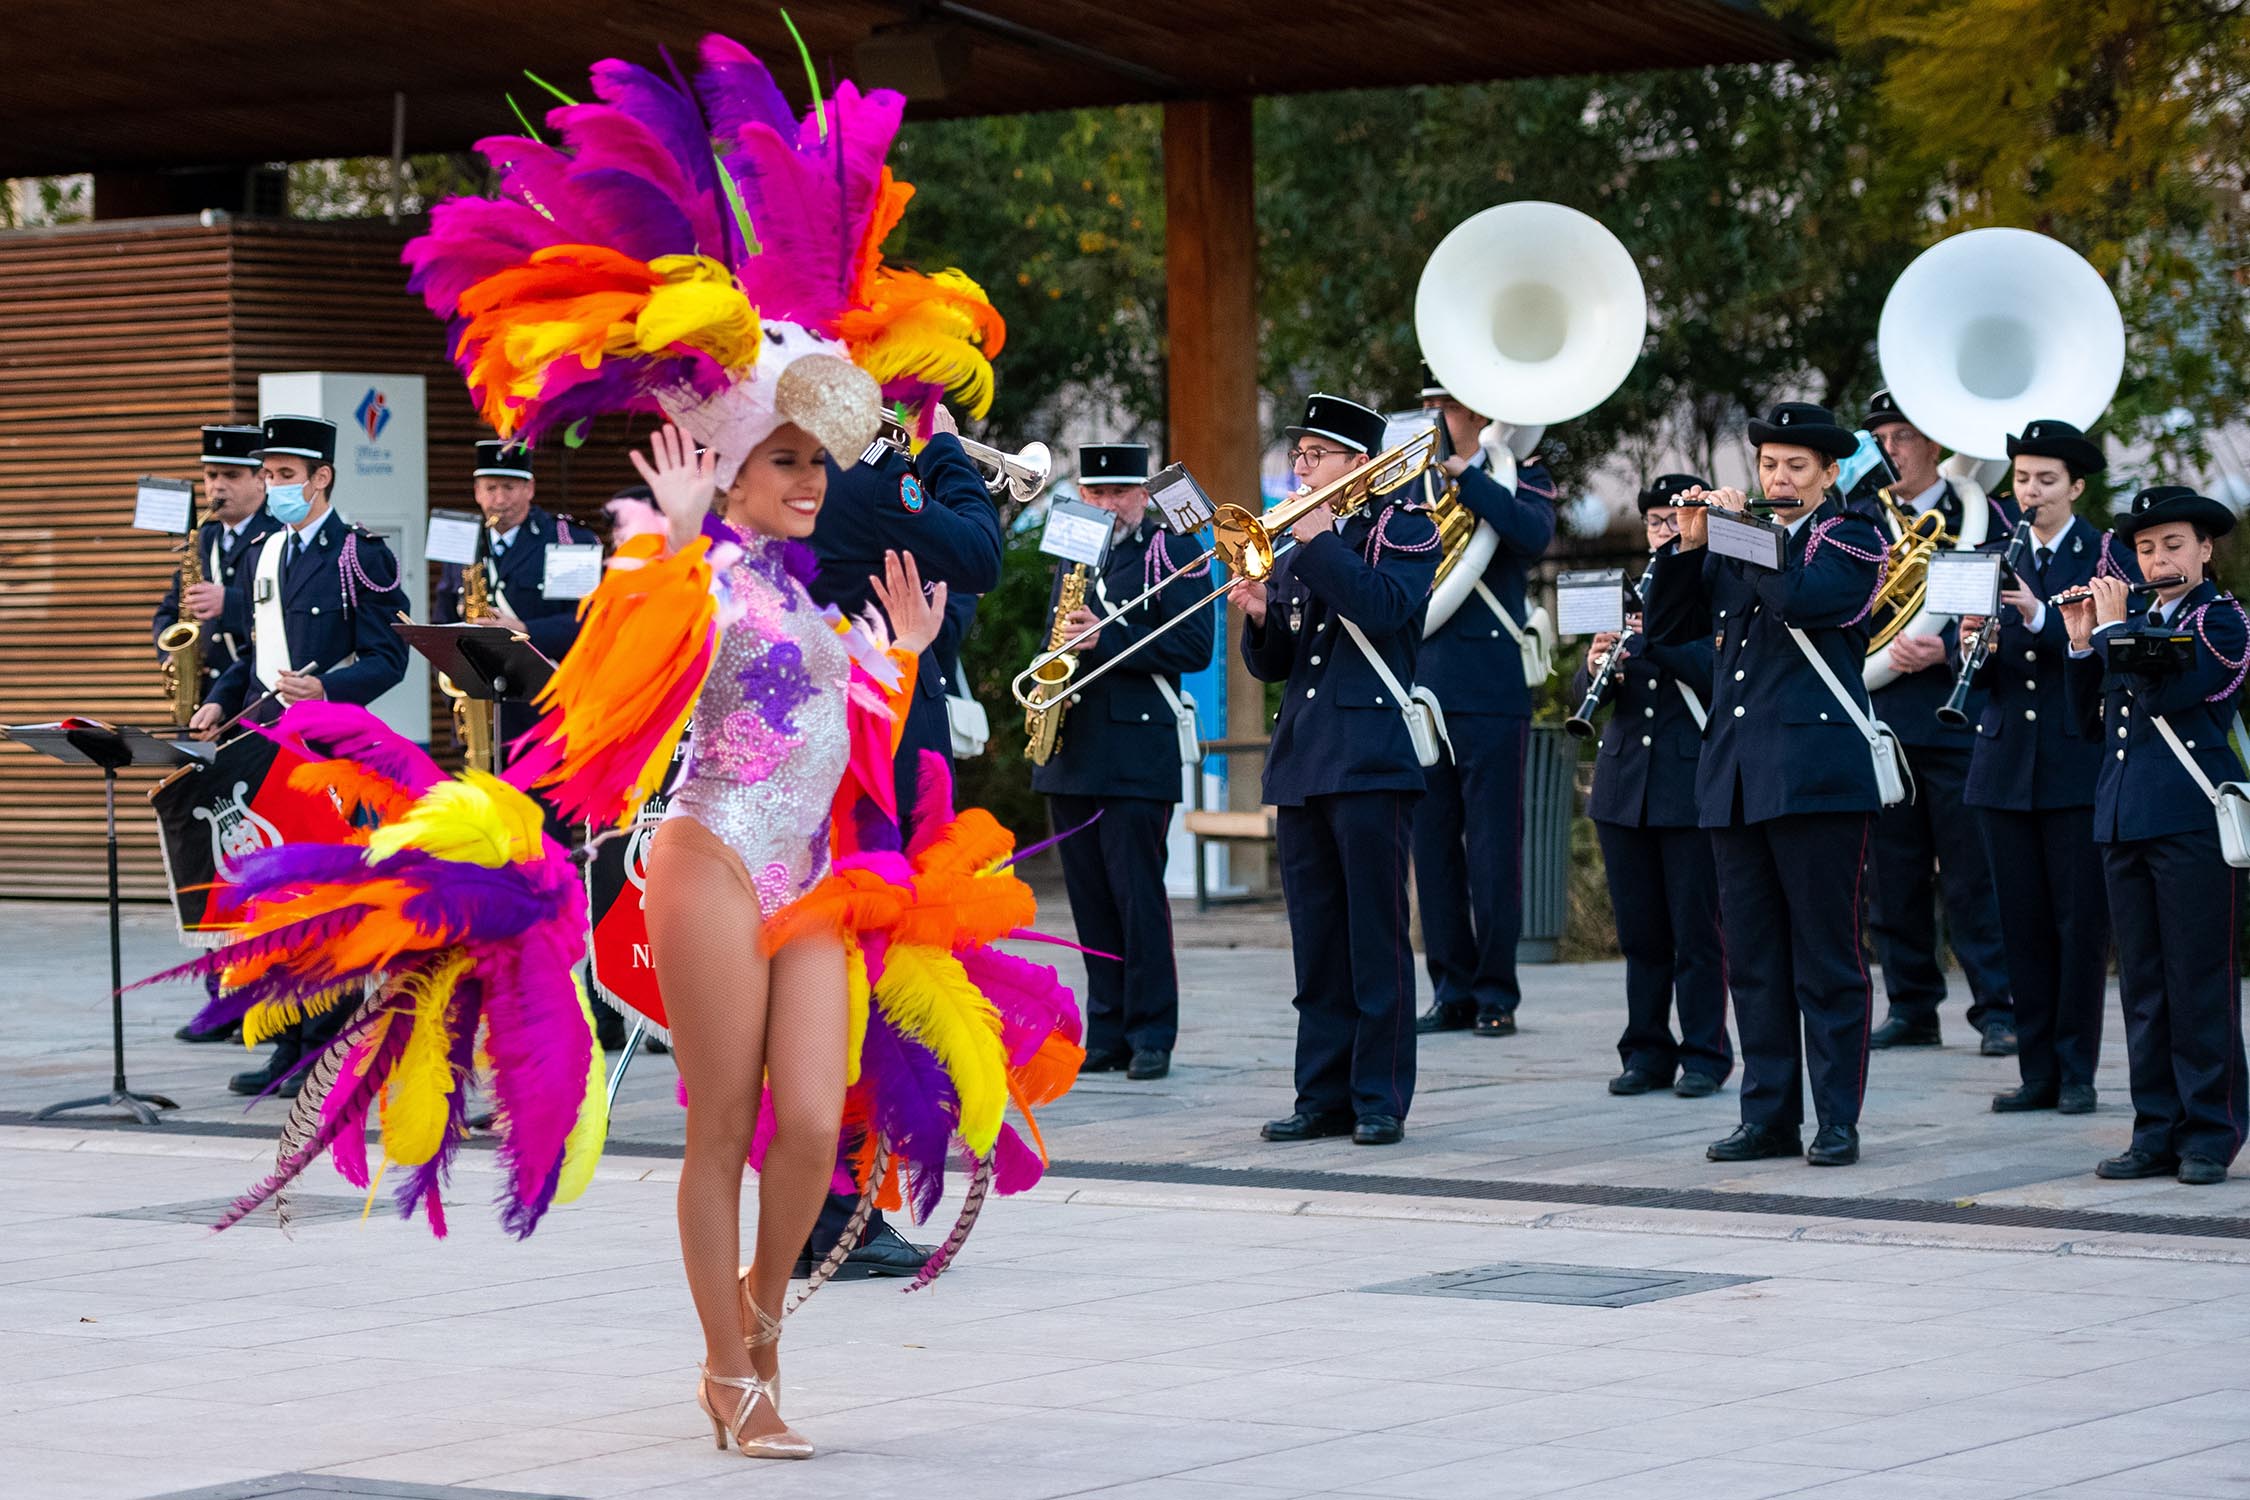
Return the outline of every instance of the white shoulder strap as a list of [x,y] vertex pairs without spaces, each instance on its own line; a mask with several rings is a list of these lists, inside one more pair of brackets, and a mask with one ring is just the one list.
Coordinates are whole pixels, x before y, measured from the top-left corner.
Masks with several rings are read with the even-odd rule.
[[1167,677],[1158,673],[1150,673],[1150,677],[1175,718],[1183,717],[1186,703]]
[[1707,728],[1707,711],[1697,695],[1682,679],[1674,678],[1675,684],[1699,732]]
[[294,534],[286,528],[269,535],[262,545],[252,584],[252,634],[257,682],[269,691],[277,687],[280,674],[293,668],[285,627],[285,610],[281,596],[281,564],[288,537]]
[[1827,686],[1850,720],[1872,746],[1880,738],[1871,719],[1848,694],[1840,682],[1800,628],[1789,625],[1788,632],[1813,668]]
[[1347,618],[1339,617],[1344,628],[1403,711],[1410,706],[1410,695],[1358,626]]
[[2155,721],[2158,731],[2179,761],[2206,798],[2215,806],[2220,802],[2217,790],[2187,750],[2176,732],[2163,715],[2156,715]]
[[1474,591],[1487,606],[1519,647],[1523,645],[1525,637],[1523,628],[1508,612],[1481,578],[1473,584]]

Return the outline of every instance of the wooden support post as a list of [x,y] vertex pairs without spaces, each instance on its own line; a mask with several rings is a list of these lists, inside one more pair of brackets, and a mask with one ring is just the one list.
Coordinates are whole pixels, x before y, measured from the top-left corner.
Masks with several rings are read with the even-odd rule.
[[[1213,498],[1257,505],[1260,450],[1252,101],[1248,97],[1168,102],[1164,107],[1163,154],[1167,213],[1168,459],[1185,463]],[[1243,617],[1230,611],[1227,633],[1228,738],[1265,739],[1265,687],[1248,673],[1233,645]],[[1234,810],[1255,810],[1260,800],[1257,758],[1244,756],[1230,767],[1229,802]],[[1263,849],[1237,845],[1233,863],[1237,878],[1257,889],[1264,882]]]

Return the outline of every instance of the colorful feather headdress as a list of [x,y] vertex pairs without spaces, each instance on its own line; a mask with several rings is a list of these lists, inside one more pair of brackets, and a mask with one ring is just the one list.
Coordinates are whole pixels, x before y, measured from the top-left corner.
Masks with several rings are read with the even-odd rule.
[[801,118],[790,110],[766,68],[737,42],[707,36],[695,87],[614,58],[592,68],[593,103],[569,103],[546,116],[561,144],[510,135],[478,143],[501,180],[496,198],[454,198],[433,210],[430,231],[405,247],[411,286],[451,328],[452,350],[488,423],[505,438],[574,437],[583,421],[612,410],[660,410],[720,454],[723,485],[752,445],[781,420],[798,421],[838,452],[855,451],[844,430],[820,431],[820,413],[789,410],[769,341],[848,357],[881,384],[885,398],[923,405],[948,392],[981,417],[992,399],[991,359],[1004,343],[1005,327],[978,285],[958,270],[927,274],[883,264],[881,248],[914,191],[883,164],[905,107],[902,95],[845,84]]

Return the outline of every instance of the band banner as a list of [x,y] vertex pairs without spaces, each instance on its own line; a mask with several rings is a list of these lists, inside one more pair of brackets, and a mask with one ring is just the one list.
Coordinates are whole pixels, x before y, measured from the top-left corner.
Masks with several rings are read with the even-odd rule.
[[690,743],[683,738],[657,794],[646,800],[629,832],[601,841],[586,869],[592,934],[591,957],[597,994],[622,1009],[630,1009],[660,1028],[668,1025],[649,953],[649,940],[643,904],[648,846],[685,765]]
[[351,833],[331,792],[291,790],[288,775],[309,760],[260,733],[244,733],[219,748],[210,763],[182,768],[148,794],[157,818],[164,863],[183,942],[210,947],[223,939],[222,929],[242,916],[230,888],[245,857],[292,841],[346,841]]

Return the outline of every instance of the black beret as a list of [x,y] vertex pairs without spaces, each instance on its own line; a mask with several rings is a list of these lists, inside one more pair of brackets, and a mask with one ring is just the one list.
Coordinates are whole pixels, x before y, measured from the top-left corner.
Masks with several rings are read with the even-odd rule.
[[2062,461],[2075,479],[2106,469],[2106,457],[2099,445],[2090,440],[2074,425],[2055,419],[2040,419],[2027,424],[2021,435],[2009,435],[2006,440],[2006,456],[2010,459],[2027,455],[2053,458]]
[[2120,539],[2129,540],[2141,530],[2168,522],[2186,522],[2210,538],[2224,536],[2234,528],[2236,517],[2230,508],[2185,486],[2165,485],[2145,488],[2136,495],[2127,514],[2116,519],[2113,530]]

